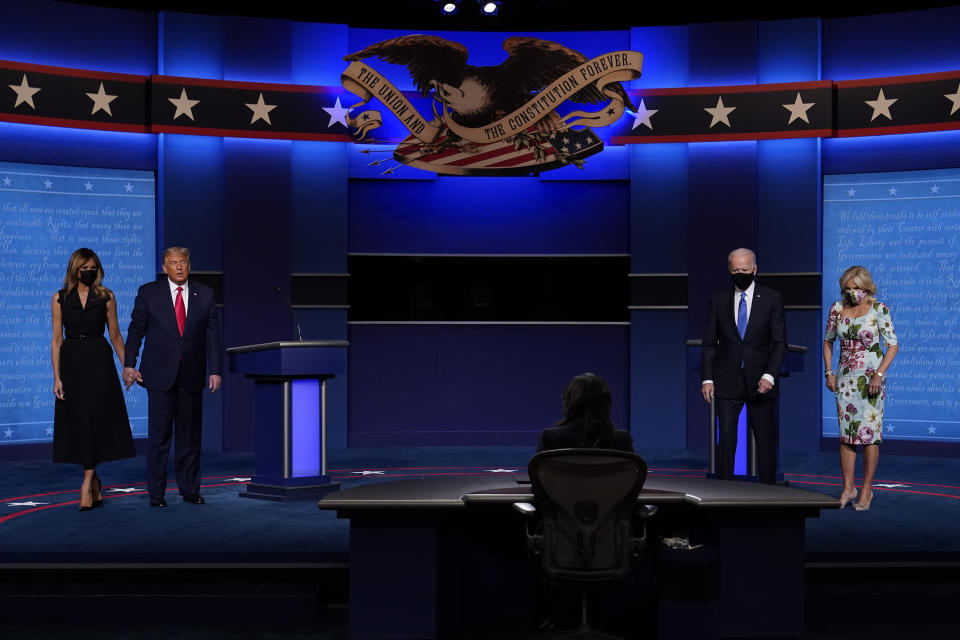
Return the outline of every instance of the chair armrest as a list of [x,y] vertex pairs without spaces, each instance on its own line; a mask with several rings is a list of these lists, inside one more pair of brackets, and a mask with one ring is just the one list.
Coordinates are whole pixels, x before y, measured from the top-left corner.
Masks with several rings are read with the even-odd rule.
[[533,504],[525,502],[518,502],[512,504],[513,509],[526,518],[533,517],[537,515],[537,509]]

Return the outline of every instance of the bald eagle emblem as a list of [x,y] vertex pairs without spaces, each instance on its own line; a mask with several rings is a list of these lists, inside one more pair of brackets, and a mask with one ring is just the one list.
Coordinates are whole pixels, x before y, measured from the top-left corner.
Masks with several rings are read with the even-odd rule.
[[[387,170],[389,174],[401,166],[412,166],[444,174],[477,175],[525,175],[572,164],[583,169],[584,158],[602,150],[603,144],[590,127],[603,127],[618,120],[626,108],[636,109],[621,83],[639,77],[643,54],[633,51],[617,51],[592,58],[557,43],[532,37],[509,37],[502,43],[508,57],[497,66],[474,66],[467,63],[468,51],[462,44],[431,35],[409,35],[378,42],[345,57],[351,63],[343,75],[343,87],[364,99],[354,107],[361,107],[375,97],[397,117],[410,133],[393,153],[400,165]],[[368,62],[371,58],[406,66],[417,92],[411,96],[403,94]],[[360,140],[382,123],[379,111],[366,110],[348,119]],[[430,116],[423,116],[410,99],[429,100]],[[603,106],[597,111],[577,111],[575,103]]]

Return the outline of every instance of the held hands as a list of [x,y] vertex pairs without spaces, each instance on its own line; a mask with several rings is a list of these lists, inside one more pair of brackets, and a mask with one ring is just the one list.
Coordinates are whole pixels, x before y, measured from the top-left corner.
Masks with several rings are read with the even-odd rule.
[[124,367],[122,374],[126,390],[129,390],[132,385],[136,382],[142,382],[143,378],[139,371],[131,367]]
[[761,377],[758,383],[757,390],[759,394],[764,394],[768,392],[773,388],[773,384],[766,379]]
[[222,385],[222,380],[221,376],[217,375],[210,375],[208,382],[208,388],[211,394],[215,393]]
[[60,379],[56,379],[53,388],[53,392],[56,398],[60,400],[64,400],[63,387],[62,381]]
[[710,403],[714,396],[714,383],[706,383],[702,385],[701,392],[705,402]]

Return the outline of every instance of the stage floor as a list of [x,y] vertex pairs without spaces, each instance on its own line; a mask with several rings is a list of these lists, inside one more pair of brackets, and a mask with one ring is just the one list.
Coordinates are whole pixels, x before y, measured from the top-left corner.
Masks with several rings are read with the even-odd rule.
[[[348,524],[329,511],[320,511],[313,500],[281,503],[238,498],[253,469],[253,454],[206,454],[202,457],[204,506],[183,503],[173,485],[167,491],[168,509],[149,508],[145,491],[143,457],[105,464],[98,470],[104,484],[105,507],[88,512],[78,513],[79,468],[40,461],[0,462],[0,564],[23,566],[42,564],[288,565],[325,567],[344,566],[349,562]],[[960,563],[960,460],[887,455],[881,454],[873,504],[869,511],[828,510],[807,522],[805,555],[810,566],[841,566],[846,563]],[[354,448],[330,452],[329,475],[345,487],[365,483],[419,477],[496,475],[524,470],[534,449],[526,447],[393,447],[389,448]],[[840,494],[839,461],[835,452],[805,456],[783,456],[781,467],[792,486],[836,496]],[[701,477],[705,471],[706,452],[644,451],[652,475]]]

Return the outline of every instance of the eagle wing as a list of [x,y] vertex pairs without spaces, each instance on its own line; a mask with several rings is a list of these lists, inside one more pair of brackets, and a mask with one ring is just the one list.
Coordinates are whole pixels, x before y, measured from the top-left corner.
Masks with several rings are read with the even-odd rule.
[[435,36],[414,34],[390,39],[373,44],[360,51],[345,56],[345,61],[355,61],[375,56],[390,63],[406,65],[419,92],[425,96],[429,93],[432,81],[438,81],[456,86],[461,82],[469,53],[464,45]]
[[[531,37],[514,36],[506,39],[502,45],[510,56],[498,67],[499,71],[507,82],[518,84],[527,92],[535,92],[539,91],[565,73],[585,62],[589,59],[579,52],[554,42]],[[578,102],[600,103],[610,99],[591,82],[587,87],[572,95],[571,99]],[[609,87],[617,92],[628,107],[635,108],[621,84],[615,83]]]

